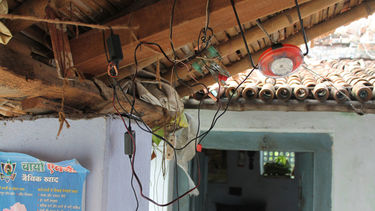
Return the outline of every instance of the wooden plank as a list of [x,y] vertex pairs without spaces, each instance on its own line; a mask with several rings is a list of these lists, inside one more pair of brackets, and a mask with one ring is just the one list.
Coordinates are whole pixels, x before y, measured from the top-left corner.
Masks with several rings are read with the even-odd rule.
[[[298,22],[298,15],[297,10],[298,9],[294,8],[279,14],[272,18],[262,23],[262,25],[266,31],[270,34],[277,32],[279,30]],[[301,5],[300,8],[302,18],[307,17],[323,9],[342,0],[315,0]],[[218,50],[220,51],[221,55],[226,55],[238,49],[243,48],[243,42],[242,38],[239,34],[235,39],[231,39],[231,40],[224,44],[219,46]],[[253,27],[245,33],[246,38],[249,44],[266,36],[264,33],[259,27]]]
[[[37,17],[44,18],[45,14],[45,8],[50,0],[29,0],[27,1],[26,1],[20,6],[11,13],[14,14],[30,16],[34,16]],[[11,21],[7,20],[6,23],[7,26],[12,33],[13,34],[15,34],[32,25],[34,22],[19,20],[13,20]]]
[[22,33],[28,37],[36,41],[44,46],[50,50],[52,50],[52,48],[50,40],[47,38],[49,37],[48,35],[44,33],[44,31],[37,27],[30,27],[23,30]]
[[[0,46],[0,79],[0,98],[16,99],[21,101],[28,98],[39,97],[60,101],[64,90],[65,105],[72,108],[85,111],[87,113],[99,113],[103,114],[115,112],[112,106],[112,98],[113,90],[99,81],[94,82],[89,80],[77,81],[68,81],[64,89],[62,88],[63,80],[59,79],[55,69],[25,56],[18,54],[4,46]],[[168,116],[161,107],[153,106],[140,100],[136,100],[135,108],[139,111],[146,122],[151,127],[163,122]],[[123,106],[130,111],[131,107],[123,97],[119,96]],[[127,96],[131,99],[131,96]]]
[[24,111],[22,111],[21,103],[19,101],[13,100],[8,99],[0,98],[0,115],[7,117],[14,117],[26,114]]
[[[70,45],[66,26],[61,24],[58,25],[54,24],[48,24],[48,28],[50,33],[54,56],[57,69],[58,75],[61,79],[65,78],[72,79],[77,79],[76,73],[73,69],[74,65]],[[51,7],[46,7],[46,14],[49,19],[57,19],[57,16],[55,12]]]
[[[61,107],[61,103],[60,102],[56,102],[51,100],[40,97],[34,97],[32,98],[28,98],[22,101],[22,111],[34,114],[43,114],[59,112]],[[65,105],[64,108],[64,112],[71,114],[78,114],[83,112],[81,111]]]
[[[298,16],[296,8],[293,8],[277,15],[261,23],[268,33],[274,33],[281,29],[283,29],[298,22]],[[334,4],[341,0],[315,0],[301,5],[301,16],[306,18],[324,8]],[[226,56],[233,53],[237,50],[245,47],[241,36],[237,35],[234,39],[232,39],[227,42],[220,44],[217,48],[221,56]],[[252,43],[257,42],[261,49],[265,47],[266,45],[263,40],[266,36],[262,30],[258,26],[254,26],[254,27],[246,31],[245,35],[247,40],[248,44]],[[186,74],[182,68],[178,69],[179,73],[181,79],[187,79],[187,72]],[[165,78],[171,78],[172,73],[171,72],[164,74]],[[300,24],[296,24],[296,29],[300,28]],[[255,50],[258,50],[257,45],[255,45]]]
[[[166,51],[170,51],[169,34],[169,29],[171,2],[168,0],[162,0],[155,4],[141,9],[128,15],[126,15],[108,23],[109,25],[126,24],[141,27],[135,33],[139,40],[142,40],[159,43]],[[77,67],[80,71],[93,74],[98,74],[106,70],[106,61],[103,43],[102,31],[93,30],[82,35],[77,39],[71,40],[73,58]],[[204,25],[205,19],[205,3],[200,0],[192,0],[190,1],[178,1],[176,6],[173,31],[174,31],[174,45],[178,47],[196,40],[199,32]],[[243,22],[247,22],[294,6],[294,0],[289,0],[280,1],[278,0],[267,0],[263,1],[253,0],[238,0],[237,3],[238,12]],[[211,1],[210,26],[216,31],[222,31],[236,25],[235,19],[229,1],[225,0]],[[137,43],[132,38],[131,33],[127,30],[114,32],[119,34],[122,42],[122,46],[125,52],[124,59],[120,65],[125,66],[134,63],[133,52]],[[146,48],[142,48],[138,53],[138,59],[142,59],[154,56],[156,53]],[[301,0],[302,3],[309,0]]]
[[[327,21],[312,27],[312,28],[306,30],[307,37],[311,40],[331,31],[343,25],[345,25],[361,18],[366,17],[374,13],[375,9],[375,0],[365,2],[358,6]],[[227,70],[233,75],[243,72],[251,66],[246,58],[239,61],[227,67]],[[299,46],[304,43],[303,37],[301,32],[282,42]],[[196,87],[191,88],[181,87],[176,88],[181,97],[186,96],[192,94],[192,91],[199,91],[200,88]],[[215,82],[211,75],[207,75],[198,81],[204,84],[209,86]],[[252,55],[256,65],[261,54],[264,50],[259,51]]]

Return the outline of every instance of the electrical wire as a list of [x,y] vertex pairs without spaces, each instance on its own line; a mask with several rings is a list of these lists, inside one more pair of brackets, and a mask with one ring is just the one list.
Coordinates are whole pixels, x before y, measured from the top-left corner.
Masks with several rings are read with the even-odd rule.
[[171,11],[170,24],[170,32],[169,37],[170,41],[170,45],[174,55],[174,59],[178,58],[177,57],[177,54],[174,47],[173,40],[173,28],[174,16],[175,8],[177,0],[174,0],[173,3]]
[[[210,126],[209,129],[198,136],[194,138],[188,142],[183,146],[179,148],[175,148],[175,150],[182,150],[188,146],[190,143],[199,139],[198,144],[201,144],[206,136],[208,135],[215,126],[217,122],[227,111],[233,99],[233,95],[230,95],[230,96],[223,111],[219,114],[221,106],[219,104],[218,108],[215,113]],[[234,92],[236,92],[241,85],[249,78],[255,69],[254,67],[240,84],[234,89]],[[198,112],[200,113],[200,105],[198,108]]]
[[[176,177],[175,181],[176,185],[175,186],[176,192],[176,196],[179,196],[179,181],[178,168],[177,155],[176,150],[172,150],[174,151],[175,160],[174,164],[175,162],[175,179]],[[180,202],[181,201],[177,200],[177,210],[180,211]]]
[[[114,92],[113,101],[113,106],[115,110],[120,117],[124,125],[130,136],[133,143],[133,153],[131,162],[132,172],[140,189],[140,195],[147,200],[154,204],[158,206],[168,206],[174,203],[193,191],[199,187],[200,183],[200,169],[198,172],[198,178],[199,178],[196,186],[189,190],[184,193],[173,200],[167,203],[163,204],[161,204],[144,195],[143,192],[143,187],[141,182],[134,168],[134,162],[136,151],[136,146],[134,138],[131,133],[129,128],[126,124],[125,121],[120,112],[115,105],[115,99],[119,100],[115,97],[116,92]],[[177,157],[176,150],[174,150],[173,149],[176,160],[177,163]],[[174,149],[173,145],[169,145]],[[121,105],[119,101],[118,100],[118,104]],[[170,143],[166,141],[166,143]],[[199,166],[199,162],[198,160],[198,164]]]
[[[139,207],[139,202],[137,194],[135,189],[134,186],[133,182],[134,178],[134,174],[132,174],[131,177],[131,186],[136,202],[136,211],[138,211]],[[129,161],[131,166],[131,156],[129,156]]]
[[206,7],[206,23],[205,28],[207,32],[207,30],[209,25],[210,17],[209,13],[210,13],[209,7],[210,5],[210,0],[207,0]]
[[[217,116],[219,112],[220,107],[218,107],[218,109],[215,115],[209,130],[195,138],[191,140],[184,146],[180,148],[174,148],[173,145],[168,142],[168,141],[149,130],[145,130],[145,131],[150,132],[154,135],[167,143],[168,145],[176,150],[181,150],[187,147],[191,142],[196,140],[202,137],[205,137],[212,129],[216,123],[218,119],[219,118],[226,112],[232,99],[232,95],[225,109],[219,116]],[[233,0],[231,0],[234,12],[236,16],[237,21],[241,31],[241,33],[243,36],[244,43],[250,59],[251,63],[253,67],[256,67],[253,62],[250,51],[248,47],[246,39],[244,35],[244,33],[235,8]],[[138,48],[143,44],[145,44],[156,45],[167,59],[171,61],[168,56],[167,57],[165,53],[161,47],[161,46],[156,43],[144,42],[140,42],[135,49],[134,58],[136,66],[138,65],[136,54]],[[251,74],[254,70],[254,68],[245,79],[235,90],[236,92],[239,87]],[[201,85],[201,84],[195,84],[197,85]],[[140,127],[143,129],[145,128]]]
[[[133,154],[129,156],[130,165],[133,166],[134,166],[135,156],[135,151],[136,153],[134,146],[135,148],[135,141],[133,136],[131,132],[131,129],[127,126],[125,121],[123,117],[120,115],[119,115],[122,121],[124,125],[124,126],[128,133],[131,138],[131,139],[133,146]],[[138,211],[139,205],[139,203],[137,195],[133,184],[134,174],[135,173],[132,173],[131,180],[131,185],[134,195],[134,196],[136,200],[136,211]],[[113,95],[113,99],[112,101],[113,107],[116,111],[119,114],[120,114],[119,110],[116,108],[115,103],[115,99],[116,91],[114,87]],[[119,101],[118,103],[120,104]]]
[[[177,148],[171,147],[175,150],[182,150],[186,148],[190,143],[199,139],[199,145],[207,135],[214,127],[217,123],[218,119],[224,115],[228,109],[231,102],[233,98],[233,95],[231,95],[226,106],[224,110],[219,114],[221,106],[219,105],[217,110],[211,123],[211,125],[208,130],[196,137],[189,141],[183,146],[179,148]],[[244,43],[245,46],[250,60],[253,67],[253,68],[241,83],[239,84],[238,85],[234,91],[235,93],[241,85],[247,80],[253,72],[257,66],[255,65],[254,64],[251,55],[250,51],[247,44],[246,37],[244,36],[244,32],[241,25],[233,0],[231,0],[232,5],[236,18],[238,24],[240,28]],[[168,143],[169,143],[170,147],[172,145],[162,137],[155,136]],[[179,79],[177,71],[174,72]],[[184,83],[182,83],[188,86],[190,86]],[[198,107],[200,113],[200,106],[199,108]],[[194,84],[197,85],[201,85],[199,84]],[[207,90],[208,92],[208,87]]]
[[270,40],[271,44],[276,44],[275,40],[274,42],[271,36],[265,29],[261,23],[260,19],[257,19],[256,22],[257,26],[265,33],[269,40]]
[[[138,69],[137,50],[143,45],[153,45],[159,48],[159,49],[166,59],[172,63],[176,64],[176,54],[173,47],[172,36],[173,32],[172,29],[173,23],[174,9],[176,2],[176,0],[175,1],[172,9],[171,26],[170,32],[171,44],[175,56],[175,60],[170,59],[159,44],[151,42],[144,42],[142,41],[138,43],[134,51],[134,58],[136,66],[136,71],[132,78],[133,90],[133,99],[131,102],[121,86],[118,86],[117,81],[113,78],[113,83],[110,81],[114,90],[113,95],[113,106],[117,113],[120,117],[124,124],[124,125],[130,136],[133,144],[133,155],[130,160],[132,171],[132,176],[131,183],[133,186],[133,178],[135,178],[139,186],[141,196],[151,202],[158,206],[167,206],[174,203],[194,190],[199,186],[200,182],[200,170],[198,173],[198,182],[196,186],[170,202],[165,204],[160,204],[144,195],[143,192],[143,188],[139,178],[135,171],[134,166],[135,155],[136,151],[136,147],[135,140],[131,132],[131,123],[129,118],[129,127],[127,127],[126,123],[122,116],[120,112],[117,108],[115,104],[115,99],[116,99],[121,108],[127,113],[132,117],[134,112],[140,117],[139,113],[135,110],[135,99],[136,101],[135,92],[135,78],[137,74]],[[121,103],[117,95],[116,88],[117,86],[120,87],[122,93],[131,106],[131,111],[128,113]],[[151,133],[155,135],[148,127],[144,121],[140,118],[135,121],[138,126],[143,130]],[[176,174],[176,182],[178,182],[177,161],[177,155],[173,145],[162,137],[158,136],[163,140],[173,149],[176,160],[175,164]],[[208,45],[207,43],[202,50],[197,52],[192,56],[185,59],[184,61],[191,60],[206,49]],[[103,42],[107,61],[109,61],[107,50],[105,42],[105,36],[103,30]],[[208,18],[204,35],[205,38],[204,41],[206,41],[208,22]],[[140,120],[144,124],[145,128],[141,127],[138,122]],[[176,186],[177,196],[178,194],[178,183]],[[213,34],[212,29],[210,29],[212,34]],[[111,77],[113,76],[107,74]],[[199,159],[198,164],[199,166]],[[179,204],[178,207],[179,210]]]
[[[204,139],[214,127],[216,124],[219,118],[220,118],[226,113],[233,98],[233,95],[230,95],[229,99],[224,110],[218,115],[221,106],[218,106],[218,108],[211,123],[211,125],[208,130],[190,141],[182,147],[180,148],[176,148],[176,150],[181,150],[187,147],[191,142],[200,138],[199,142],[197,143],[201,144]],[[249,56],[249,59],[253,68],[240,84],[235,88],[234,92],[236,92],[241,85],[248,79],[256,68],[257,66],[255,65],[248,47],[245,35],[235,7],[234,0],[231,0],[232,7],[239,27],[240,29],[244,44],[246,49]],[[200,110],[197,111],[200,113]],[[201,107],[197,108],[200,109],[200,108]],[[219,97],[218,100],[220,99]]]
[[[198,40],[198,43],[202,40],[205,46],[201,49],[199,44],[198,45],[198,49],[195,54],[183,60],[177,61],[176,58],[177,58],[172,39],[173,37],[173,25],[174,11],[176,3],[176,0],[174,0],[171,17],[170,26],[170,39],[171,45],[174,55],[174,60],[170,59],[159,44],[151,42],[145,42],[141,41],[136,47],[134,53],[134,59],[136,67],[136,73],[133,77],[133,100],[131,103],[122,87],[117,84],[114,84],[115,90],[117,86],[120,87],[121,91],[131,106],[131,111],[128,113],[121,104],[116,92],[114,90],[114,96],[113,101],[117,98],[118,103],[125,113],[129,114],[129,117],[133,117],[134,113],[139,117],[134,120],[141,130],[152,134],[161,139],[173,149],[176,158],[177,160],[176,151],[178,150],[182,150],[188,146],[193,141],[195,141],[195,145],[202,143],[204,139],[214,127],[219,119],[226,113],[233,98],[233,95],[230,96],[224,109],[220,114],[221,105],[218,101],[218,108],[213,118],[209,129],[203,133],[199,135],[200,123],[200,105],[203,103],[201,99],[198,110],[198,130],[196,136],[185,145],[179,148],[175,148],[169,141],[153,132],[142,119],[135,108],[135,78],[137,74],[138,65],[137,54],[137,50],[143,45],[153,45],[159,48],[164,57],[175,66],[179,62],[188,62],[195,58],[206,49],[209,45],[210,38],[212,37],[213,33],[211,28],[209,28],[209,0],[207,1],[206,10],[206,25],[200,32]],[[143,194],[143,187],[134,167],[134,162],[136,150],[136,146],[135,141],[121,114],[113,102],[113,105],[117,113],[122,120],[126,129],[131,136],[133,147],[133,155],[130,162],[131,164],[132,174],[139,186],[141,196],[157,206],[168,206],[182,198],[197,188],[200,184],[200,177],[199,156],[197,153],[195,157],[196,157],[198,168],[198,182],[196,186],[170,202],[163,204],[158,203]],[[240,82],[233,92],[236,92],[241,85],[249,78],[257,66],[255,65],[247,43],[246,38],[235,7],[234,1],[231,0],[231,2],[236,19],[241,32],[241,35],[251,63],[253,68],[241,83]],[[306,54],[308,53],[307,38],[303,26],[302,18],[300,21],[302,27],[306,48]],[[188,85],[191,87],[201,85],[205,87],[208,92],[208,88],[202,83],[198,83],[193,85]],[[298,2],[296,0],[296,4],[299,16],[300,17]],[[182,81],[178,76],[177,70],[175,73],[177,78]],[[139,126],[140,121],[145,127]],[[207,32],[211,32],[212,33],[209,37]],[[176,187],[177,191],[178,196],[178,187]],[[203,39],[201,38],[203,33]]]
[[[221,105],[218,98],[218,109],[214,116],[210,128],[205,132],[200,135],[198,130],[195,138],[190,141],[187,145],[179,149],[177,149],[168,141],[163,137],[161,137],[153,132],[149,128],[139,115],[135,108],[135,78],[137,74],[138,69],[137,50],[143,45],[153,45],[159,48],[159,49],[164,56],[169,61],[175,65],[179,62],[185,62],[190,61],[195,58],[201,53],[206,50],[209,45],[210,39],[212,38],[213,32],[208,26],[209,18],[206,18],[206,26],[203,31],[201,30],[198,40],[202,40],[205,45],[201,50],[199,46],[199,50],[195,52],[195,54],[183,60],[178,61],[170,59],[159,44],[150,42],[145,42],[141,41],[136,47],[134,51],[134,57],[136,68],[136,72],[134,75],[132,80],[133,84],[133,100],[131,101],[127,96],[122,87],[118,85],[115,79],[113,79],[113,88],[119,87],[125,98],[131,106],[130,114],[125,110],[121,104],[116,92],[115,90],[113,100],[117,100],[122,110],[123,109],[125,113],[128,113],[130,117],[134,116],[134,112],[138,117],[135,121],[141,130],[148,132],[154,135],[162,140],[172,148],[176,159],[176,166],[177,164],[177,156],[176,151],[184,149],[191,141],[195,141],[195,145],[197,145],[198,138],[202,138],[199,141],[200,144],[203,140],[212,129],[215,125],[218,120],[227,110],[232,99],[233,99],[233,95],[231,95],[227,104],[223,112],[219,114],[221,107]],[[136,146],[135,141],[121,114],[113,101],[113,106],[117,113],[120,117],[124,124],[126,129],[130,135],[132,140],[133,146],[133,155],[131,161],[132,174],[136,180],[138,184],[140,191],[141,196],[152,203],[158,206],[168,206],[172,204],[185,196],[197,188],[200,184],[200,177],[199,156],[200,155],[196,154],[197,163],[198,167],[198,181],[196,186],[178,197],[170,202],[163,204],[158,203],[143,194],[143,188],[140,180],[134,168],[134,162],[136,150]],[[250,60],[253,66],[254,67],[250,52],[248,48],[240,22],[234,7],[237,20],[241,29],[245,45],[249,55]],[[235,90],[236,91],[242,84],[251,74],[255,70],[253,69],[244,80],[238,86]],[[206,7],[207,8],[206,13],[208,16],[209,0]],[[202,85],[208,90],[208,88],[203,84],[198,83],[194,85]],[[171,19],[171,29],[173,26],[173,16]],[[146,127],[144,128],[138,123],[139,121]],[[212,34],[208,36],[207,33],[209,30]],[[199,107],[198,112],[200,116],[200,109]],[[199,118],[199,127],[200,129],[200,117]],[[203,39],[201,39],[201,34],[203,34]],[[170,29],[171,34],[174,32]],[[176,74],[178,78],[178,73],[176,73]],[[200,106],[202,102],[201,100]],[[129,126],[130,128],[130,121]]]
[[[303,20],[301,16],[300,9],[298,2],[298,0],[295,0],[296,8],[297,8],[297,12],[301,28],[305,45],[306,51],[303,55],[305,56],[308,55],[309,51],[308,43],[307,40],[308,40],[303,23]],[[261,23],[260,19],[257,19],[256,22],[257,26],[263,31],[271,42],[272,44],[276,44],[278,42],[273,41],[272,37],[270,35],[265,29]],[[233,0],[230,1],[233,2]]]
[[298,0],[295,0],[295,2],[300,23],[303,36],[304,41],[305,43],[306,51],[303,55],[305,56],[308,55],[309,51],[308,43],[307,42],[308,39],[304,28],[303,21],[303,20],[301,16],[300,9],[299,5]]
[[249,57],[249,59],[253,68],[257,68],[257,67],[254,63],[252,56],[250,52],[249,47],[247,43],[245,35],[244,36],[244,31],[241,24],[237,11],[235,5],[234,0],[231,0],[231,3],[233,11],[235,15],[238,26],[240,29],[241,35],[243,39],[243,41],[245,45],[245,47]]
[[364,112],[362,106],[360,107],[362,108],[356,108],[352,102],[352,101],[349,96],[348,96],[334,85],[329,79],[319,74],[311,69],[306,66],[308,65],[303,65],[304,68],[314,75],[321,78],[322,79],[326,80],[333,88],[343,96],[345,97],[345,98],[349,103],[349,104],[354,111],[359,115],[364,115]]

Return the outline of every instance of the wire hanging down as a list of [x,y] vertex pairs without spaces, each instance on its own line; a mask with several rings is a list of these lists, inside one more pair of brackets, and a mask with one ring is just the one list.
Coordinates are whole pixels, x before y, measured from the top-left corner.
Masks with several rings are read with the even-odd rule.
[[243,39],[243,41],[245,45],[245,47],[249,57],[249,59],[253,68],[257,68],[257,67],[254,63],[252,56],[249,49],[248,44],[246,40],[246,38],[244,34],[244,29],[243,31],[242,25],[239,18],[235,5],[234,0],[231,0],[231,3],[233,11],[235,15],[236,20],[239,28],[240,28],[241,35]]
[[308,55],[309,51],[309,49],[307,41],[308,39],[304,28],[302,16],[301,18],[300,8],[299,5],[298,0],[295,0],[295,2],[296,6],[299,19],[300,24],[302,31],[304,41],[305,45],[306,51],[303,55],[305,56]]
[[303,67],[307,70],[314,75],[323,79],[329,83],[330,83],[330,85],[346,99],[349,103],[349,104],[354,111],[359,115],[363,115],[365,114],[363,110],[363,106],[360,107],[362,108],[356,108],[349,96],[336,87],[329,79],[321,75],[309,68],[304,63]]
[[271,36],[265,29],[261,23],[260,19],[257,19],[256,22],[257,26],[265,33],[269,40],[270,40],[271,44],[275,44],[278,42],[273,41],[273,40]]

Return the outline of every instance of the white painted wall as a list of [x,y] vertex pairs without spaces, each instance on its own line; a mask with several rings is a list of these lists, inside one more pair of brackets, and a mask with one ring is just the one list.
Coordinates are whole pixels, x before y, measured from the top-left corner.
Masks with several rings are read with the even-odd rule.
[[[0,151],[18,152],[25,153],[46,161],[55,162],[76,158],[80,162],[83,167],[87,168],[90,172],[87,178],[86,201],[86,211],[93,211],[118,210],[135,210],[135,202],[133,193],[130,187],[130,170],[128,157],[124,155],[123,140],[124,127],[121,121],[103,118],[99,118],[87,120],[68,120],[71,126],[69,129],[64,128],[59,138],[55,139],[59,125],[58,119],[52,118],[45,118],[32,121],[0,121]],[[134,126],[134,130],[136,131],[138,151],[136,155],[136,168],[142,180],[145,194],[148,195],[149,185],[149,179],[151,139],[151,135],[143,132],[138,128]],[[139,211],[144,211],[148,210],[148,203],[139,197],[141,205]],[[138,185],[135,184],[138,193]]]
[[[157,148],[155,147],[156,158],[151,161],[150,194],[150,198],[161,204],[169,203],[173,198],[173,186],[170,181],[173,181],[174,169],[173,161],[165,160],[163,165],[163,153],[162,155],[163,147],[163,141]],[[160,207],[150,202],[149,205],[149,211],[172,211],[172,205],[164,207]],[[163,171],[164,168],[164,173]]]
[[[375,137],[374,135],[375,115],[356,116],[356,114],[325,112],[273,112],[248,111],[244,112],[227,112],[217,123],[215,130],[232,131],[252,131],[287,132],[309,132],[313,133],[322,132],[329,132],[333,137],[332,160],[333,158],[332,187],[332,211],[350,211],[354,210],[369,211],[375,210],[375,170],[374,166],[375,160],[375,155],[373,152],[375,148]],[[201,113],[202,125],[202,129],[208,129],[215,111],[202,110]],[[187,112],[196,118],[197,114],[197,110],[188,110]]]
[[[116,210],[136,210],[136,202],[133,191],[130,184],[131,178],[131,168],[129,158],[128,156],[124,154],[124,134],[126,130],[122,121],[118,119],[108,119],[108,136],[109,134],[105,155],[105,165],[104,170],[107,174],[105,177],[103,193],[106,198],[105,210],[109,211]],[[151,141],[152,137],[151,134],[144,132],[138,128],[134,122],[131,129],[137,133],[135,134],[136,150],[134,168],[141,182],[143,189],[143,194],[149,197],[150,166],[151,152]],[[139,211],[144,211],[149,210],[149,206],[148,201],[141,197],[136,179],[134,178],[133,182],[137,195],[139,203]]]

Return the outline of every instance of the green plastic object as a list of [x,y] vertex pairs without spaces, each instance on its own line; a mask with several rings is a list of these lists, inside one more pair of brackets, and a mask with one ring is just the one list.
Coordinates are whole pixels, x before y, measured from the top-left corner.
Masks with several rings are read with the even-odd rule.
[[215,47],[211,46],[207,49],[209,53],[209,58],[213,58],[220,57],[220,55],[218,51],[217,51]]
[[192,65],[193,69],[202,74],[203,74],[201,67],[201,66],[198,62],[194,62]]
[[[156,145],[157,146],[158,146],[162,140],[156,136],[154,135],[152,136],[152,140]],[[162,129],[162,128],[154,132],[156,134],[162,137],[163,137],[165,136],[164,129]]]

